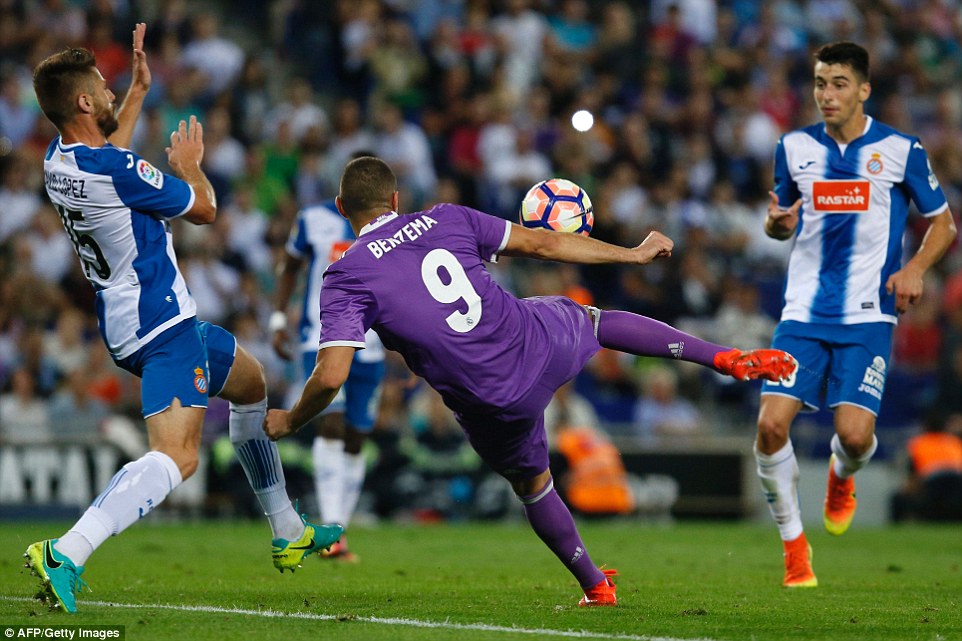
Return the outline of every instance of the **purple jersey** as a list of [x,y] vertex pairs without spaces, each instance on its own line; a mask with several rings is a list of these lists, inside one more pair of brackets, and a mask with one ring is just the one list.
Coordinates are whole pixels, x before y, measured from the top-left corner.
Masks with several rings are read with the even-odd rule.
[[341,345],[363,348],[365,330],[374,327],[386,347],[402,354],[409,368],[438,391],[449,407],[462,414],[501,416],[527,406],[526,398],[541,382],[549,368],[561,371],[559,384],[577,373],[587,357],[599,348],[593,339],[583,355],[572,350],[560,355],[556,346],[571,343],[570,337],[560,341],[555,334],[573,330],[552,320],[544,305],[518,299],[500,287],[483,265],[485,260],[493,261],[508,242],[511,226],[509,222],[463,206],[440,204],[429,210],[406,215],[386,214],[363,228],[356,243],[326,271],[321,296],[322,329],[319,348]]

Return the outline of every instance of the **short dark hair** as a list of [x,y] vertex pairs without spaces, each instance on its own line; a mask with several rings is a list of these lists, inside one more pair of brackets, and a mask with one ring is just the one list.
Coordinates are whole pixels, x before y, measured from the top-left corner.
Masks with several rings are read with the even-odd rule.
[[827,65],[838,64],[849,66],[859,77],[862,82],[867,82],[870,77],[869,53],[865,48],[855,43],[847,41],[841,41],[822,46],[815,52],[814,57],[817,62],[821,62]]
[[33,73],[33,86],[41,109],[47,118],[59,129],[74,115],[75,99],[79,92],[90,89],[89,83],[93,80],[96,67],[95,54],[86,48],[69,48],[48,57],[38,64]]
[[394,173],[386,162],[379,158],[371,156],[364,156],[351,161],[346,165],[340,181],[340,198],[344,213],[348,216],[380,207],[390,207],[391,197],[397,190],[397,180]]

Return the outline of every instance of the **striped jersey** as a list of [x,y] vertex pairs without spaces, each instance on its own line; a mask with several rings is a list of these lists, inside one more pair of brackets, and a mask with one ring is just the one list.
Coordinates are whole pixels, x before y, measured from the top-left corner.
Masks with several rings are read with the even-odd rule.
[[[321,290],[324,271],[354,243],[355,237],[349,222],[337,212],[335,202],[331,200],[324,203],[304,208],[298,214],[297,219],[286,246],[286,251],[291,255],[307,262],[308,266],[299,331],[302,351],[317,352],[321,333],[320,308]],[[355,357],[358,362],[374,362],[383,360],[385,356],[383,345],[374,330],[368,330],[365,335],[365,349],[357,351]]]
[[44,159],[44,176],[46,190],[79,256],[85,275],[96,291],[96,310],[101,335],[113,359],[127,358],[168,328],[196,315],[196,307],[178,267],[173,248],[169,219],[182,215],[192,207],[196,195],[190,185],[174,176],[166,175],[131,151],[108,143],[101,147],[89,147],[80,143],[65,145],[59,136],[49,146]]
[[783,135],[776,149],[774,175],[779,207],[788,208],[800,197],[802,201],[794,245],[789,262],[782,320],[834,324],[881,322],[897,323],[895,297],[884,289],[888,278],[902,267],[902,244],[911,200],[925,218],[940,214],[948,208],[946,198],[931,168],[925,151],[919,140],[869,118],[862,136],[842,147],[826,133],[823,122]]

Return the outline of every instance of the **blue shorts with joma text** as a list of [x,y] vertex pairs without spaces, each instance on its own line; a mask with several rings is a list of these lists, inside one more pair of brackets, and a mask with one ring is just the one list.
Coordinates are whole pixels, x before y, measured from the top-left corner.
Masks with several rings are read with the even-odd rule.
[[[359,432],[370,433],[376,420],[386,366],[384,361],[364,362],[358,361],[356,354],[351,365],[347,379],[329,406],[320,415],[344,412],[346,423]],[[309,378],[314,369],[318,353],[314,351],[305,351],[302,356],[305,378]]]
[[832,409],[841,404],[849,404],[864,408],[877,416],[880,408],[891,348],[894,325],[886,322],[840,325],[783,321],[777,326],[771,346],[788,352],[797,359],[799,366],[797,373],[787,381],[780,383],[765,381],[761,393],[786,396],[800,400],[804,404],[803,411],[815,411],[824,405]]
[[208,397],[218,395],[222,390],[234,361],[237,341],[232,334],[218,326],[191,318],[180,323],[162,333],[128,358],[116,361],[117,365],[141,378],[142,414],[146,419],[169,408],[176,397],[184,407],[208,407]]

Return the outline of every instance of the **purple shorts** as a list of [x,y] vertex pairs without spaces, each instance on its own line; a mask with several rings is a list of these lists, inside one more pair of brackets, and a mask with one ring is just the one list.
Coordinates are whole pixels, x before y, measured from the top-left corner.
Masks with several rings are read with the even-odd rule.
[[456,413],[457,419],[475,450],[490,467],[509,480],[516,481],[532,478],[548,469],[548,451],[544,425],[544,410],[558,388],[578,374],[590,358],[601,349],[595,334],[592,319],[584,307],[566,297],[554,296],[522,299],[545,324],[551,341],[544,347],[550,351],[549,363],[540,378],[520,401],[492,415],[484,415]]

